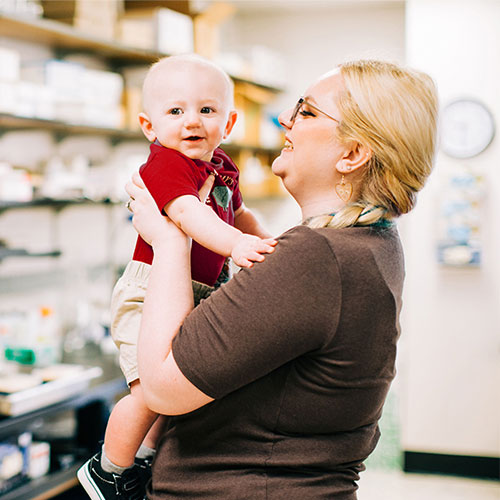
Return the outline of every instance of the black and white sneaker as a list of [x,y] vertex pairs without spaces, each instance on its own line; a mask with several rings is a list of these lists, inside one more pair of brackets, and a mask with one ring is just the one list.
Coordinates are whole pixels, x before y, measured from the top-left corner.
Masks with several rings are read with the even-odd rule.
[[152,458],[141,458],[135,457],[134,465],[134,469],[136,469],[140,482],[143,491],[145,491],[147,484],[152,477],[152,473],[151,469],[152,465]]
[[145,492],[140,480],[136,466],[126,470],[123,474],[108,473],[101,468],[101,451],[90,459],[78,470],[77,475],[79,481],[91,500],[143,500]]

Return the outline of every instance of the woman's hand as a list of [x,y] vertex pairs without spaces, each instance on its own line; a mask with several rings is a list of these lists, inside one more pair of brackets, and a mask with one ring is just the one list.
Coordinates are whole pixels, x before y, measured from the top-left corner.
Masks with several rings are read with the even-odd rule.
[[[135,172],[132,177],[131,181],[126,184],[125,189],[130,197],[127,207],[133,212],[132,222],[135,229],[147,243],[154,247],[160,239],[176,236],[186,236],[168,217],[162,216],[153,198],[146,187],[139,173]],[[199,194],[201,203],[205,203],[211,191],[215,179],[214,175],[209,175],[207,179],[199,191]]]
[[139,173],[135,172],[132,177],[131,181],[126,184],[125,189],[131,199],[128,204],[129,208],[133,213],[132,223],[135,229],[147,243],[154,247],[158,245],[164,240],[174,237],[182,237],[186,238],[186,235],[172,222],[166,217],[161,214],[153,198],[147,189]]

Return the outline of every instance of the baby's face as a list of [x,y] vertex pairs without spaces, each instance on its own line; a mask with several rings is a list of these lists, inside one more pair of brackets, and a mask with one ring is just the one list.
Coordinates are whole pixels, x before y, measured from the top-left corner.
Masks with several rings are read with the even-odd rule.
[[176,150],[193,159],[211,160],[214,151],[229,133],[234,122],[230,117],[232,97],[230,87],[222,75],[212,68],[189,64],[163,69],[154,75],[145,98],[145,110],[151,122],[154,136],[162,145]]

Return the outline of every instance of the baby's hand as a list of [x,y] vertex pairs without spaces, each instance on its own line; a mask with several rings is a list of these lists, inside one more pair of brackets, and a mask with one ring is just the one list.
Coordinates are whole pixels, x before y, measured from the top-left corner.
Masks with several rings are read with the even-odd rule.
[[253,262],[262,262],[265,258],[264,253],[272,253],[277,243],[277,241],[271,238],[267,239],[262,239],[253,235],[242,233],[239,237],[231,252],[231,256],[236,265],[249,268],[253,266]]

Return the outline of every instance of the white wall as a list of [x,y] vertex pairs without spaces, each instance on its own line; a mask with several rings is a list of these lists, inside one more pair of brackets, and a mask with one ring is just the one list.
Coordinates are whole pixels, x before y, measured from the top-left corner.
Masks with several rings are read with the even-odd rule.
[[378,57],[401,62],[404,58],[404,2],[380,2],[376,5],[365,4],[329,2],[321,4],[315,8],[315,2],[295,1],[290,8],[285,1],[278,9],[253,10],[242,14],[238,14],[223,26],[221,48],[229,51],[242,52],[251,45],[263,45],[282,54],[285,59],[288,78],[285,93],[279,97],[273,107],[278,112],[284,108],[292,105],[310,84],[319,76],[344,60],[365,57]]
[[[427,188],[422,193],[416,209],[405,221],[402,229],[407,261],[407,274],[400,360],[401,395],[405,397],[403,412],[403,447],[407,450],[482,456],[498,456],[500,447],[500,393],[499,378],[500,356],[500,262],[500,235],[496,203],[500,195],[500,142],[498,136],[486,151],[471,160],[454,160],[441,153],[437,156],[436,169]],[[477,98],[487,105],[494,116],[498,127],[500,123],[500,101],[498,97],[498,82],[500,78],[500,2],[492,0],[407,0],[407,63],[428,72],[437,82],[442,106],[456,98],[466,96]],[[436,230],[436,214],[446,172],[466,164],[477,169],[484,175],[486,189],[481,224],[481,241],[483,252],[483,263],[479,269],[446,269],[439,266],[435,259]]]

